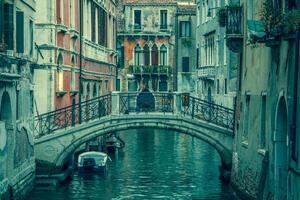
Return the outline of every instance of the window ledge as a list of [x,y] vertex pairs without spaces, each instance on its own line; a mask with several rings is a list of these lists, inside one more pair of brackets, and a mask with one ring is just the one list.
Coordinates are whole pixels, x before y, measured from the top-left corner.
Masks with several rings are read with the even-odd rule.
[[67,92],[65,91],[57,91],[56,94],[56,96],[60,97],[64,96]]
[[248,142],[248,141],[243,141],[242,143],[242,147],[246,148],[247,150],[249,145]]
[[70,93],[71,96],[73,96],[77,95],[79,91],[77,90],[71,90]]
[[261,149],[261,148],[257,150],[258,154],[259,154],[263,156],[265,156],[266,152],[266,149]]

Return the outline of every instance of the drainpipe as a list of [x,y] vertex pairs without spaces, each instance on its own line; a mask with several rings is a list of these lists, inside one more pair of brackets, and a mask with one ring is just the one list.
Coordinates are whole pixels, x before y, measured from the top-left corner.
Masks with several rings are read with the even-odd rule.
[[179,33],[178,24],[178,13],[176,13],[175,18],[175,48],[174,55],[176,55],[172,58],[174,58],[174,64],[173,81],[174,85],[173,86],[173,91],[178,91],[177,85],[178,77],[177,78],[178,72],[178,57],[177,59],[178,55],[178,37]]
[[293,108],[292,125],[291,130],[292,134],[292,138],[294,142],[292,145],[292,158],[294,158],[297,162],[298,157],[296,152],[295,152],[297,149],[296,145],[297,145],[296,139],[297,141],[297,134],[296,134],[298,129],[297,126],[297,122],[298,104],[298,97],[299,83],[299,49],[300,31],[298,27],[296,34],[296,39],[295,44],[296,42],[295,57],[295,67],[294,78],[295,84],[294,82],[293,101]]
[[83,61],[82,60],[83,42],[83,1],[81,0],[80,3],[79,7],[80,21],[80,53],[79,60],[80,58],[79,75],[79,124],[81,124],[82,120],[82,104],[81,106],[82,100],[82,88],[83,90],[82,83],[82,65]]

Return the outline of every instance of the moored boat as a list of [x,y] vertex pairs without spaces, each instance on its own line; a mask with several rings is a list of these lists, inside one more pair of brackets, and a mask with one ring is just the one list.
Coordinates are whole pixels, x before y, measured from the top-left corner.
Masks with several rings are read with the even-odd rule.
[[107,154],[102,152],[90,151],[89,152],[85,152],[80,154],[78,157],[78,168],[79,172],[105,172],[107,165],[107,161],[109,158]]

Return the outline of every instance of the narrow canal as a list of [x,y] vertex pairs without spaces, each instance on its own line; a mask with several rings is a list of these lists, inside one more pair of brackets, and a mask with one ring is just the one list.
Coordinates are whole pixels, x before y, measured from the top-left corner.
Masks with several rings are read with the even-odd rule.
[[29,200],[62,200],[75,199],[79,200],[98,199],[112,200],[127,199],[139,199],[143,200],[150,199],[178,199],[182,200],[186,199],[209,200],[233,200],[230,188],[218,179],[220,159],[218,153],[210,146],[204,142],[189,136],[168,131],[144,129],[126,131],[118,135],[127,143],[124,149],[111,156],[112,160],[109,164],[106,175],[79,175],[76,171],[71,180],[53,190],[34,190],[28,197]]

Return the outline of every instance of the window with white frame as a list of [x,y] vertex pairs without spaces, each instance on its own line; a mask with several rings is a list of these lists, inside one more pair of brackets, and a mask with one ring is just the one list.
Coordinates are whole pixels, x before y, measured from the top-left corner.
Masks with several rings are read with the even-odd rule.
[[141,45],[137,45],[134,50],[134,64],[139,66],[142,65],[142,50],[140,46]]
[[163,44],[160,48],[160,65],[165,66],[167,65],[167,47],[164,45]]
[[214,65],[215,63],[215,35],[216,34],[212,33],[207,35],[206,34],[205,39],[204,51],[205,55],[205,65]]

